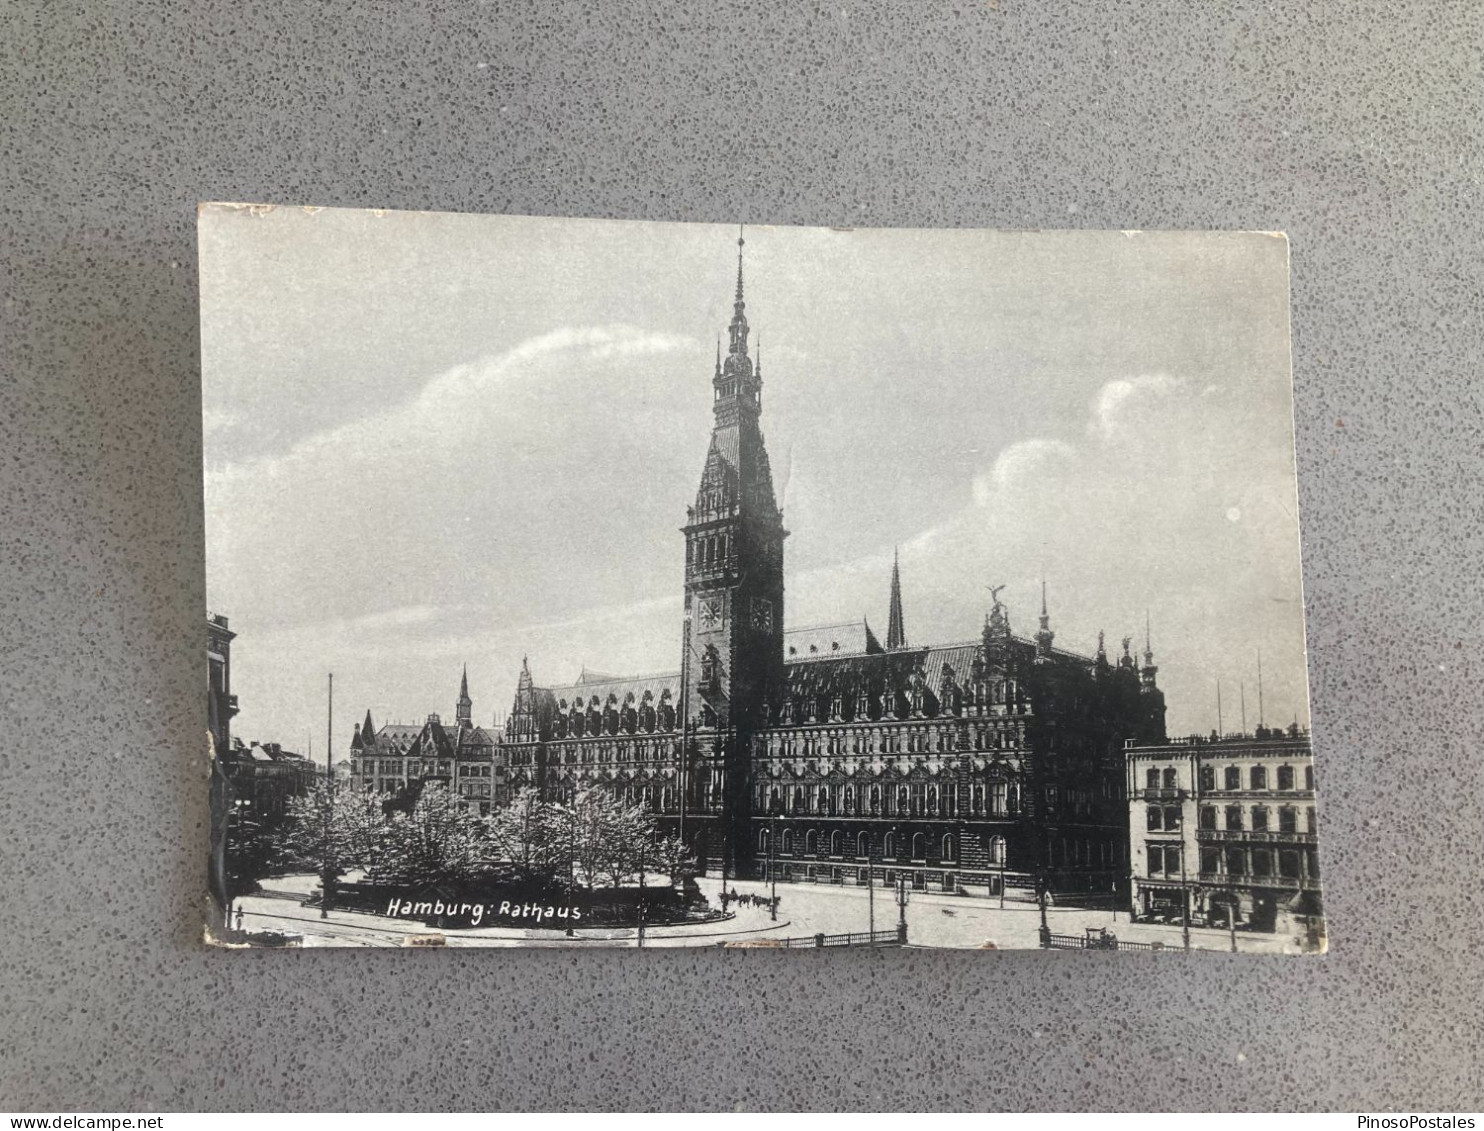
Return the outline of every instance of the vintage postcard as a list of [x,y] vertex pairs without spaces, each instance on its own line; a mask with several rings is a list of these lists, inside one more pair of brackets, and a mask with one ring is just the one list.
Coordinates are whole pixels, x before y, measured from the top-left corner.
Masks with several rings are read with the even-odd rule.
[[1271,233],[872,230],[650,223],[217,204],[199,211],[213,833],[209,941],[223,945],[1110,949],[1316,953],[1325,948],[1307,688],[1292,411],[1287,239]]

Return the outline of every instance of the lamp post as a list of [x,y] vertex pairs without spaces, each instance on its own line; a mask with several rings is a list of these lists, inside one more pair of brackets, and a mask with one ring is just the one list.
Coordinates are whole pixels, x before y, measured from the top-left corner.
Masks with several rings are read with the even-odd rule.
[[331,890],[333,881],[331,860],[332,818],[334,784],[333,775],[333,673],[328,673],[327,708],[326,794],[323,825],[322,882],[322,894],[320,916],[322,920],[327,919],[331,898]]
[[771,828],[769,836],[769,862],[770,898],[770,920],[777,921],[776,866],[776,856],[778,817],[776,812],[772,814]]
[[575,937],[575,932],[571,919],[575,882],[575,856],[577,831],[576,826],[577,817],[575,805],[568,805],[568,827],[569,867],[567,891],[568,914],[567,925],[565,932],[567,937]]
[[899,944],[905,945],[907,941],[907,924],[905,916],[905,909],[909,901],[908,882],[906,875],[899,871],[897,879],[897,900],[899,911],[897,930]]

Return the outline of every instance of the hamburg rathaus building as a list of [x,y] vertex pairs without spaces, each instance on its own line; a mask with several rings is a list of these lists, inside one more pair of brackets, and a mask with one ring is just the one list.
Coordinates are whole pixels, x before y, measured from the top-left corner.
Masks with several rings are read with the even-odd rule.
[[684,613],[678,671],[629,679],[585,672],[574,685],[541,687],[523,665],[512,711],[495,755],[498,800],[528,786],[555,800],[597,786],[645,807],[689,844],[703,869],[729,877],[852,885],[906,878],[917,888],[1034,899],[1036,888],[1091,900],[1124,895],[1128,874],[1124,744],[1163,742],[1165,708],[1148,642],[1139,665],[1124,639],[1122,653],[1110,662],[1101,639],[1093,656],[1056,647],[1043,594],[1037,631],[1018,636],[997,593],[976,635],[964,642],[926,646],[907,643],[898,569],[893,565],[884,645],[865,622],[785,631],[784,547],[788,534],[776,499],[762,429],[762,364],[750,356],[739,238],[738,277],[728,350],[712,376],[714,423],[694,504],[687,509],[684,537]]

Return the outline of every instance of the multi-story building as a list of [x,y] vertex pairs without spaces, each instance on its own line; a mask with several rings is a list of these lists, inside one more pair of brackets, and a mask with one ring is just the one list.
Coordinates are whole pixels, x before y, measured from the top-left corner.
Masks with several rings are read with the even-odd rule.
[[763,401],[761,363],[750,355],[739,238],[738,275],[727,355],[719,355],[711,378],[714,422],[698,490],[684,526],[684,606],[678,669],[662,675],[624,678],[586,674],[568,686],[538,686],[524,663],[497,760],[508,766],[507,792],[529,785],[554,799],[597,786],[650,807],[693,848],[703,865],[729,875],[849,884],[886,872],[907,874],[914,886],[985,892],[1048,890],[1122,896],[1128,868],[1123,743],[1163,741],[1165,704],[1147,643],[1141,667],[1128,648],[1111,663],[1101,643],[1091,656],[1055,646],[1044,591],[1038,631],[1018,636],[999,597],[967,641],[934,647],[907,642],[899,571],[893,566],[885,647],[864,622],[785,632],[784,529],[760,423]]
[[350,778],[366,788],[391,795],[404,805],[414,803],[423,784],[436,781],[446,785],[481,816],[488,816],[505,768],[496,764],[497,735],[474,723],[466,668],[462,676],[453,725],[444,724],[439,714],[429,714],[422,725],[388,724],[375,728],[369,709],[362,724],[354,728],[350,749]]
[[208,613],[208,724],[215,750],[219,755],[229,749],[231,741],[230,726],[231,720],[238,712],[238,697],[231,693],[230,670],[231,643],[236,635],[229,629],[227,616]]
[[1295,725],[1286,731],[1259,728],[1254,735],[1198,736],[1156,744],[1130,743],[1127,749],[1132,911],[1136,918],[1210,926],[1239,926],[1266,932],[1316,928],[1322,915],[1311,743],[1309,736]]
[[239,711],[238,697],[231,692],[231,646],[236,637],[226,616],[208,613],[208,722],[219,772],[227,787],[226,802],[264,819],[283,814],[290,798],[303,794],[315,778],[313,765],[300,754],[286,750],[276,743],[243,742],[232,737],[230,723]]
[[293,796],[301,796],[311,788],[317,776],[315,765],[301,754],[283,749],[280,744],[254,742],[246,745],[236,738],[218,760],[230,785],[232,801],[263,820],[283,814]]

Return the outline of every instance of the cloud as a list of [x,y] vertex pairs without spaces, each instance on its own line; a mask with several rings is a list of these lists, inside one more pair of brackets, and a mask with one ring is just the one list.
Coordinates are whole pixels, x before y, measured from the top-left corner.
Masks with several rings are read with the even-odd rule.
[[989,505],[998,493],[1037,473],[1075,456],[1075,449],[1064,441],[1052,439],[1032,439],[1015,443],[1002,451],[988,472],[975,476],[972,482],[972,492],[975,503],[981,507]]
[[1088,433],[1110,441],[1117,432],[1128,411],[1141,401],[1171,393],[1183,385],[1183,379],[1160,373],[1111,380],[1106,383],[1094,398],[1092,418],[1088,425]]
[[[208,492],[213,478],[228,480],[245,469],[272,474],[285,462],[333,458],[339,462],[365,454],[381,460],[390,452],[412,449],[427,452],[430,429],[437,429],[436,444],[471,435],[491,412],[491,400],[501,389],[524,378],[541,380],[549,389],[551,381],[570,385],[576,376],[590,372],[582,363],[660,355],[698,347],[693,339],[678,335],[651,332],[621,324],[604,326],[561,327],[522,342],[504,353],[453,367],[429,379],[415,397],[387,411],[372,414],[301,439],[288,452],[259,455],[242,462],[207,468]],[[215,424],[216,428],[232,422],[221,418]],[[569,365],[551,364],[564,356]]]

